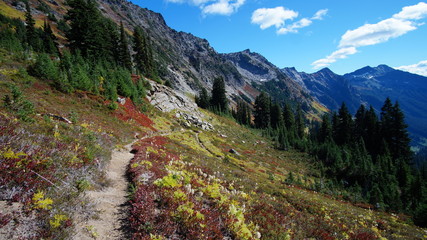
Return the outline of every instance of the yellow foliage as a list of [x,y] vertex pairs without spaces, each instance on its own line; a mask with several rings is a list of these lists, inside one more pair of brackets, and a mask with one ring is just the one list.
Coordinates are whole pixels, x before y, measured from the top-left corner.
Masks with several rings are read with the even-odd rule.
[[181,201],[185,201],[187,199],[186,194],[181,190],[179,189],[175,191],[174,194],[174,198],[177,200]]
[[164,239],[163,236],[159,235],[155,235],[150,233],[150,239],[153,240],[163,240]]
[[35,209],[42,209],[49,210],[52,208],[53,200],[50,198],[45,198],[45,195],[43,191],[37,191],[39,192],[35,193],[32,199],[34,206]]
[[49,221],[50,225],[52,228],[56,228],[60,227],[63,222],[69,219],[68,218],[66,215],[60,214],[55,214],[53,219],[52,219]]
[[3,152],[1,152],[1,156],[6,159],[15,159],[20,158],[26,156],[26,154],[22,152],[16,153],[9,148],[10,149],[8,149]]

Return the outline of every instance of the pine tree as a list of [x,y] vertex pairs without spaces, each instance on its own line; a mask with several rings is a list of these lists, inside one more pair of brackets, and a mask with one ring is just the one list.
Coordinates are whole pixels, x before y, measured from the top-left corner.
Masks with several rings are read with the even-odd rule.
[[357,111],[355,115],[354,128],[354,138],[357,139],[362,138],[365,140],[367,135],[366,122],[366,118],[367,112],[365,107],[362,103]]
[[106,46],[106,37],[110,36],[106,29],[106,24],[107,20],[102,16],[97,7],[95,0],[67,0],[66,3],[70,8],[64,18],[70,22],[70,30],[66,34],[69,46],[72,52],[75,53],[79,51],[84,58],[97,59],[95,60],[103,59],[107,59],[111,54]]
[[366,147],[368,151],[374,158],[378,155],[380,147],[381,141],[381,139],[379,135],[379,120],[374,108],[371,105],[369,109],[367,112],[366,111],[364,125],[365,123],[365,135],[364,140],[366,144]]
[[119,55],[119,64],[127,69],[131,71],[132,69],[132,61],[131,56],[129,50],[128,37],[125,31],[124,26],[122,21],[120,25],[120,30]]
[[297,136],[299,139],[303,139],[305,134],[305,118],[300,104],[298,104],[297,110],[295,118],[295,125]]
[[206,89],[207,88],[202,87],[200,91],[198,96],[196,96],[196,103],[200,108],[204,108],[205,109],[209,108],[210,104],[210,98]]
[[254,119],[255,127],[257,128],[264,129],[269,127],[271,122],[270,117],[270,108],[271,102],[270,97],[264,92],[260,92],[262,93],[256,97],[255,102],[255,106]]
[[134,56],[134,60],[136,68],[137,71],[144,75],[146,75],[146,67],[147,69],[146,62],[146,57],[145,48],[146,42],[142,32],[141,28],[137,27],[134,29],[133,40],[133,49],[135,53]]
[[289,141],[287,135],[286,127],[283,125],[281,125],[278,131],[279,131],[278,136],[278,148],[281,150],[288,150],[289,146]]
[[412,164],[413,155],[410,149],[410,143],[411,139],[409,138],[409,134],[407,130],[408,125],[405,122],[404,118],[404,114],[400,108],[399,103],[396,101],[392,111],[393,120],[393,124],[392,131],[393,137],[390,144],[391,151],[394,158],[399,158],[403,160],[407,164]]
[[154,79],[158,78],[157,68],[155,65],[153,54],[152,44],[148,36],[144,34],[141,28],[137,27],[134,30],[133,41],[134,59],[136,70],[145,76]]
[[345,103],[343,102],[339,110],[338,115],[336,120],[337,120],[335,128],[335,134],[334,138],[335,142],[339,145],[343,145],[348,144],[350,143],[352,138],[353,124],[352,117]]
[[28,45],[28,46],[32,47],[34,51],[39,51],[40,49],[40,44],[39,37],[36,30],[35,25],[35,21],[31,13],[31,8],[28,0],[25,2],[26,10],[25,16],[26,32],[26,41]]
[[331,121],[329,117],[329,114],[324,114],[322,117],[322,123],[320,129],[319,128],[318,141],[321,143],[332,140],[332,128]]
[[295,121],[295,117],[291,107],[287,102],[284,106],[283,113],[283,117],[285,125],[288,131],[292,131],[290,130],[294,127]]
[[392,137],[393,121],[393,105],[390,98],[388,97],[387,97],[381,109],[380,119],[381,123],[381,131],[380,129],[381,136],[390,146],[391,140],[392,142]]
[[282,110],[279,104],[276,101],[276,103],[271,105],[270,113],[271,119],[271,125],[273,129],[277,129],[282,126],[284,125]]
[[239,102],[238,100],[237,109],[235,115],[237,122],[243,125],[250,125],[250,121],[251,121],[250,117],[251,115],[249,107],[244,101],[240,100]]
[[211,98],[210,105],[214,110],[222,113],[226,113],[228,110],[228,102],[226,94],[225,83],[223,77],[219,77],[214,79],[213,86],[211,94]]
[[58,48],[57,39],[52,30],[50,24],[45,21],[44,23],[43,30],[43,47],[44,52],[51,54],[57,55],[59,53]]

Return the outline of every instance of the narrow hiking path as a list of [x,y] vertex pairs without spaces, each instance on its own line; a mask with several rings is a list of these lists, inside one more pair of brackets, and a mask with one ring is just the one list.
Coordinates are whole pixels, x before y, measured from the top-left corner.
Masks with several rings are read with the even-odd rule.
[[111,160],[106,170],[106,176],[109,182],[109,186],[103,189],[95,191],[87,191],[86,195],[89,201],[95,205],[95,209],[97,212],[97,218],[92,218],[88,220],[76,227],[76,234],[72,239],[99,239],[103,240],[110,239],[126,239],[125,223],[127,216],[127,205],[126,207],[128,182],[126,176],[126,169],[133,156],[131,152],[133,142],[120,149],[113,150]]
[[108,187],[99,190],[87,191],[86,196],[88,201],[93,204],[96,212],[95,217],[88,219],[78,219],[76,225],[76,231],[72,239],[78,240],[83,239],[95,239],[99,240],[122,239],[129,239],[126,234],[128,211],[127,201],[128,187],[129,182],[126,176],[126,172],[129,162],[134,156],[131,152],[133,143],[134,144],[140,140],[156,136],[167,136],[175,131],[167,131],[165,132],[152,132],[141,138],[136,140],[120,149],[113,150],[111,160],[106,169],[106,176],[109,183]]
[[[126,176],[126,172],[129,162],[134,156],[131,152],[133,144],[140,140],[156,136],[167,136],[176,132],[181,132],[181,130],[174,130],[176,131],[153,132],[127,145],[120,149],[116,149],[112,151],[112,157],[110,162],[106,169],[106,176],[109,183],[109,186],[99,190],[87,191],[86,194],[87,200],[94,205],[94,209],[96,212],[95,217],[88,219],[78,219],[74,235],[72,239],[78,240],[82,239],[86,240],[93,239],[101,240],[120,239],[129,239],[126,233],[128,210],[127,202],[128,186],[129,182]],[[207,151],[211,152],[203,143],[199,137],[197,132],[194,136],[201,147]]]

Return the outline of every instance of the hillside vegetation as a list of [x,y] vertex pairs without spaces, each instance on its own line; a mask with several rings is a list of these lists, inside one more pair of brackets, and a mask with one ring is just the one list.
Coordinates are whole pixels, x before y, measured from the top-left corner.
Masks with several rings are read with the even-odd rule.
[[[112,151],[131,143],[134,156],[127,165],[128,200],[118,205],[125,206],[121,232],[132,239],[427,239],[427,231],[415,225],[426,226],[425,174],[410,168],[411,157],[405,124],[394,120],[403,120],[398,104],[392,105],[389,99],[384,112],[391,120],[374,121],[376,132],[370,132],[367,124],[357,143],[352,145],[357,128],[344,104],[331,121],[325,115],[321,126],[311,121],[315,116],[305,116],[303,103],[294,108],[287,101],[274,103],[268,94],[261,92],[253,103],[247,99],[237,101],[237,108],[230,109],[224,78],[215,78],[211,95],[202,89],[196,101],[208,109],[197,109],[186,114],[195,114],[211,127],[205,128],[189,123],[181,109],[163,112],[151,104],[154,82],[166,85],[172,84],[162,79],[149,34],[137,26],[130,37],[124,26],[104,17],[94,1],[69,0],[62,30],[55,31],[47,20],[39,29],[32,14],[33,8],[27,3],[23,21],[0,15],[0,174],[0,238],[35,239],[71,239],[81,237],[75,233],[82,229],[88,238],[107,239],[96,227],[77,219],[99,219],[102,214],[96,207],[97,202],[86,195],[90,192],[101,191],[117,183],[110,181],[107,173]],[[1,5],[2,13],[16,13],[15,9]],[[374,137],[373,149],[365,149],[369,137]],[[362,109],[363,116],[355,119],[366,121],[369,111]],[[180,104],[190,100],[179,96]]]

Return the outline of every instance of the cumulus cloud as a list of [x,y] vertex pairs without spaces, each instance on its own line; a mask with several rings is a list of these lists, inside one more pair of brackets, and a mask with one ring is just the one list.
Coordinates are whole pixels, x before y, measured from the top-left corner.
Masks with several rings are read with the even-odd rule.
[[423,2],[421,2],[416,5],[409,6],[402,8],[402,11],[397,14],[393,15],[393,18],[398,19],[400,19],[415,20],[424,18],[427,14],[427,4]]
[[202,13],[205,15],[213,14],[224,15],[230,15],[237,11],[245,2],[245,0],[234,0],[236,1],[230,0],[220,0],[208,5],[202,7]]
[[230,15],[236,12],[244,4],[246,0],[166,0],[167,2],[176,3],[186,3],[192,5],[194,5],[200,8],[204,16],[209,15]]
[[299,13],[292,10],[288,10],[283,7],[277,7],[275,8],[261,8],[254,11],[252,15],[251,21],[253,24],[257,24],[261,26],[259,27],[262,29],[270,28],[268,27],[274,26],[277,28],[282,28],[280,27],[284,26],[286,20],[291,20],[297,17]]
[[416,74],[420,75],[425,76],[427,77],[427,60],[423,60],[425,61],[419,61],[421,62],[412,65],[402,66],[395,68],[397,69],[405,71]]
[[287,9],[281,6],[274,8],[262,8],[258,9],[253,12],[251,22],[254,24],[260,25],[260,28],[264,30],[270,27],[275,26],[277,34],[298,33],[298,29],[303,28],[309,26],[313,23],[313,20],[322,20],[325,15],[327,14],[328,10],[324,9],[317,11],[313,17],[309,19],[307,18],[303,18],[289,25],[284,24],[289,20],[292,20],[298,17],[299,13],[295,11]]
[[[374,45],[389,41],[390,39],[399,37],[409,32],[417,29],[422,24],[415,21],[427,17],[427,4],[422,2],[411,6],[403,7],[401,11],[390,18],[386,19],[374,24],[366,24],[353,30],[349,30],[344,34],[342,36],[338,48],[335,52],[323,59],[320,59],[312,63],[313,68],[316,69],[328,66],[340,59],[346,58],[348,55],[355,54],[359,47]],[[354,48],[355,52],[351,51],[346,55],[335,55],[333,54],[343,49],[349,49]],[[343,50],[343,53],[348,52]]]

